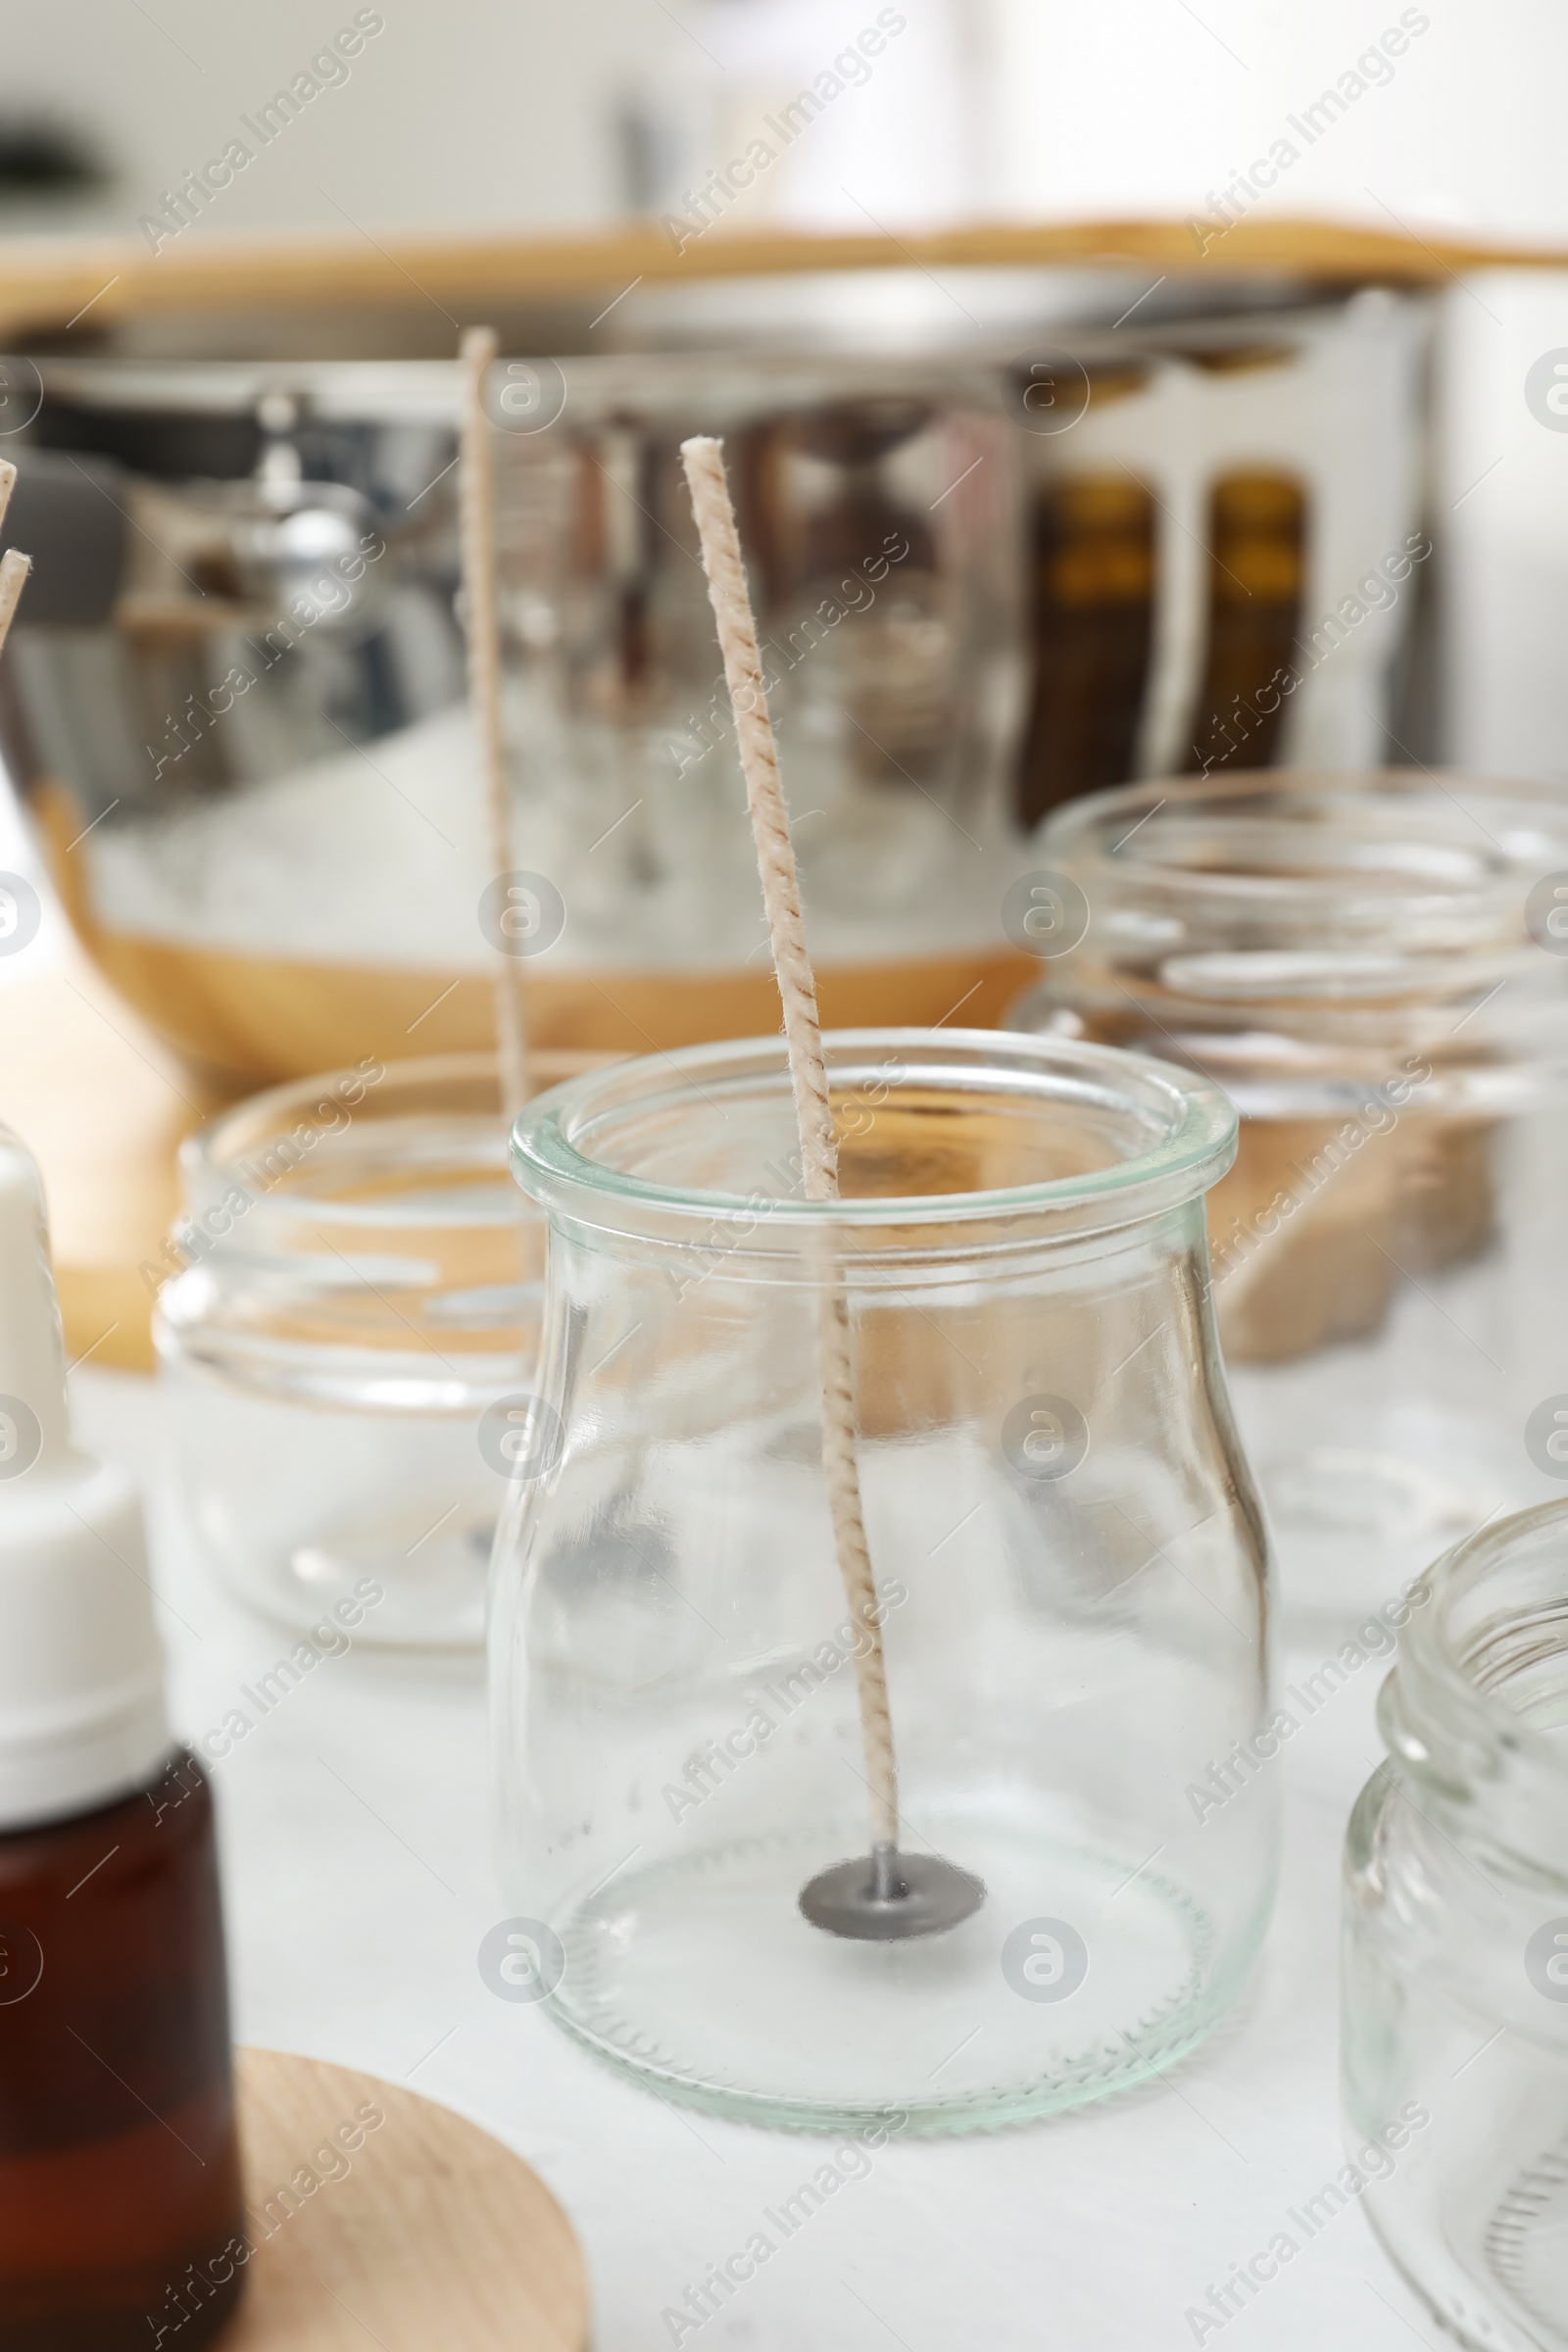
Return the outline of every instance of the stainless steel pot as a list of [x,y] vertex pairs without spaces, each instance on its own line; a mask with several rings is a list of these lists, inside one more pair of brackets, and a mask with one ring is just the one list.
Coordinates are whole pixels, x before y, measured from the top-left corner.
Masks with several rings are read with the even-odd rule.
[[[1039,817],[1080,790],[1170,768],[1303,757],[1357,765],[1383,751],[1378,711],[1415,603],[1412,589],[1355,592],[1418,527],[1420,305],[1381,293],[1249,314],[1022,326],[918,352],[662,352],[506,363],[495,387],[504,627],[516,864],[548,881],[564,913],[529,963],[535,1034],[547,1045],[638,1049],[777,1023],[727,710],[675,452],[693,429],[725,434],[754,572],[828,1018],[842,1022],[995,1018],[1028,968],[1002,911]],[[360,1057],[482,1046],[490,1025],[481,800],[466,708],[456,528],[457,370],[447,363],[43,363],[9,534],[39,558],[0,685],[0,743],[34,810],[71,915],[117,985],[195,1061],[236,1078],[286,1077]],[[1268,714],[1253,708],[1283,664],[1301,673]],[[965,283],[954,302],[983,318],[996,290]]]

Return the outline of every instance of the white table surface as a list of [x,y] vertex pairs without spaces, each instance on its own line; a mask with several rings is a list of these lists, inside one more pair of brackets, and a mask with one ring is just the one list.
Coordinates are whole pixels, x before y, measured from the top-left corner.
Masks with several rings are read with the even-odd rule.
[[[597,2352],[646,2352],[676,2340],[665,2308],[745,2241],[822,2159],[827,2143],[691,2116],[605,2071],[533,2009],[498,2000],[479,1979],[478,1942],[505,1911],[490,1862],[481,1673],[356,1651],[324,1662],[211,1772],[220,1804],[236,2038],[362,2067],[454,2106],[515,2147],[546,2180],[577,2227],[591,2274]],[[1349,1804],[1382,1752],[1371,1712],[1382,1668],[1374,1662],[1349,1681],[1284,1749],[1287,1818],[1282,1890],[1259,1981],[1236,2020],[1161,2084],[1023,2131],[887,2146],[683,2344],[765,2352],[1143,2352],[1200,2340],[1187,2314],[1344,2163],[1337,2117],[1337,1962],[1340,1848]],[[78,1441],[125,1464],[146,1491],[175,1725],[188,1740],[218,1724],[245,1682],[281,1654],[280,1630],[230,1603],[190,1555],[164,1498],[162,1403],[153,1381],[84,1366],[72,1379]],[[1440,2331],[1392,2268],[1353,2203],[1204,2343],[1235,2352],[1403,2352]]]

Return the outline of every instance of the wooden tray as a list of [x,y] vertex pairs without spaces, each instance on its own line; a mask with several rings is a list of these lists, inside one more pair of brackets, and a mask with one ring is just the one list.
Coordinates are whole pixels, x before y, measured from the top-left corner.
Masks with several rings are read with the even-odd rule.
[[1449,282],[1456,271],[1496,266],[1562,267],[1562,248],[1402,234],[1332,221],[1281,218],[1239,220],[1201,254],[1187,224],[1175,219],[980,223],[899,238],[883,233],[723,228],[679,252],[656,223],[628,222],[593,234],[389,235],[376,244],[362,235],[205,237],[153,254],[144,241],[74,236],[9,240],[0,259],[0,338],[15,348],[61,331],[89,303],[95,332],[139,317],[221,310],[342,311],[408,303],[411,283],[465,320],[517,305],[625,291],[631,282],[840,269],[1118,265],[1219,279],[1254,271],[1283,271],[1326,282]]
[[[246,2292],[232,2328],[221,2337],[223,2352],[358,2352],[378,2343],[384,2352],[583,2352],[589,2336],[585,2268],[569,2223],[530,2168],[493,2137],[449,2110],[368,2075],[299,2056],[248,2048],[236,2054],[252,2256]],[[352,2137],[366,2109],[384,2117],[341,2162],[349,2168],[302,2195],[286,2187],[344,2126]]]

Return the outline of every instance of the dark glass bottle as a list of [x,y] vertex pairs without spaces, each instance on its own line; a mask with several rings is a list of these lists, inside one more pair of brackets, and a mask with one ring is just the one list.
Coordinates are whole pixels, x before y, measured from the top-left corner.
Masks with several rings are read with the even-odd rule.
[[211,1791],[199,1764],[181,1749],[137,1793],[61,1822],[0,1833],[0,2352],[191,2352],[217,2335],[238,2300],[248,2257],[235,2129],[223,1946]]
[[1262,768],[1273,764],[1279,754],[1288,706],[1285,678],[1293,672],[1305,564],[1308,509],[1305,487],[1292,476],[1266,469],[1245,469],[1222,476],[1212,487],[1209,516],[1208,636],[1204,665],[1194,707],[1191,747],[1183,769],[1205,774],[1218,767]]
[[1152,664],[1156,569],[1155,508],[1152,491],[1126,474],[1084,474],[1041,485],[1032,512],[1030,616],[1032,685],[1016,781],[1015,815],[1025,831],[1066,801],[1130,778]]

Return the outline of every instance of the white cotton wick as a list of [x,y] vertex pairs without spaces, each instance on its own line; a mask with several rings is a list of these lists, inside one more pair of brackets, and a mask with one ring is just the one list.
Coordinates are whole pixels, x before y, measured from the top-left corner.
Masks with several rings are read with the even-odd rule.
[[[805,943],[799,881],[736,522],[719,440],[699,435],[681,445],[734,716],[783,1016],[808,1200],[839,1199],[838,1158],[812,969]],[[855,1379],[848,1298],[836,1272],[821,1290],[818,1311],[818,1358],[823,1396],[823,1456],[839,1567],[853,1620],[868,1637],[868,1646],[856,1662],[867,1778],[872,1795],[874,1846],[898,1847],[897,1774],[884,1656],[855,1447]]]
[[[3,649],[23,589],[31,569],[31,559],[14,548],[0,558],[0,651]],[[0,461],[0,524],[3,522],[17,476],[17,468],[8,461]]]
[[[492,877],[499,885],[513,869],[512,812],[503,717],[494,509],[495,473],[491,424],[484,399],[488,371],[497,354],[497,336],[491,327],[473,327],[464,335],[461,348],[465,378],[459,469],[462,564],[465,598],[469,699],[484,775]],[[525,1021],[517,960],[498,949],[494,976],[495,1019],[502,1106],[509,1128],[530,1094]]]

